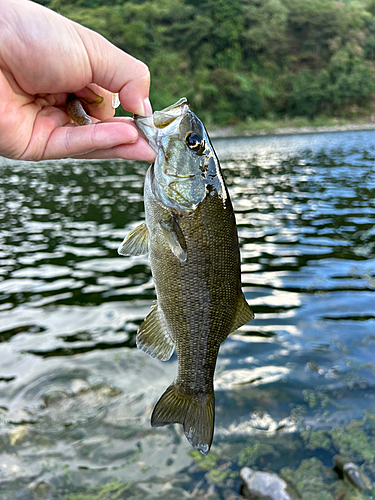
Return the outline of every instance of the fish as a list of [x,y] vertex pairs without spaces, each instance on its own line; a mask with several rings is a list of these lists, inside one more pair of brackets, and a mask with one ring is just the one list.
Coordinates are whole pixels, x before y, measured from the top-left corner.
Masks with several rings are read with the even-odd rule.
[[148,117],[134,116],[135,122],[158,155],[146,174],[144,188],[145,221],[128,234],[118,249],[120,255],[142,255],[148,253],[156,292],[157,300],[137,332],[136,341],[137,347],[157,359],[168,360],[176,348],[178,363],[177,377],[156,403],[151,418],[151,426],[156,427],[174,423],[182,424],[186,438],[195,449],[206,455],[210,449],[214,434],[215,402],[213,383],[215,368],[220,345],[230,333],[253,319],[254,315],[245,299],[241,286],[240,252],[234,211],[216,154],[203,123],[191,110],[187,98],[181,98],[178,102]]

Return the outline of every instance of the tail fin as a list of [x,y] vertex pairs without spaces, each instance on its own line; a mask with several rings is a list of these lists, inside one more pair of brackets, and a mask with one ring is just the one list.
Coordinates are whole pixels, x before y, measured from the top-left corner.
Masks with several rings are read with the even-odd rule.
[[151,426],[156,427],[172,423],[179,423],[183,425],[184,431],[188,440],[194,448],[198,450],[204,455],[208,453],[212,442],[214,429],[214,417],[215,413],[214,404],[214,392],[209,393],[193,394],[186,393],[178,384],[172,383],[161,397],[154,408],[151,418]]

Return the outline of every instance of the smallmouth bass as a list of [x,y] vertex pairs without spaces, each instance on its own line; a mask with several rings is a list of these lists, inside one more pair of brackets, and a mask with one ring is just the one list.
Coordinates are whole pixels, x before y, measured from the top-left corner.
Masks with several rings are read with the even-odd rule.
[[147,171],[144,188],[145,222],[129,233],[118,250],[121,255],[140,255],[148,252],[158,300],[139,328],[136,340],[138,348],[158,359],[168,360],[176,347],[178,362],[178,373],[175,380],[158,400],[151,417],[151,425],[155,427],[173,423],[181,423],[187,438],[194,448],[207,455],[212,442],[214,429],[214,401],[213,378],[220,345],[231,332],[253,319],[254,315],[246,301],[241,288],[240,256],[235,218],[229,194],[222,175],[220,166],[204,125],[191,110],[186,99],[182,98],[175,104],[148,117],[135,116],[135,121],[157,153],[156,160]]

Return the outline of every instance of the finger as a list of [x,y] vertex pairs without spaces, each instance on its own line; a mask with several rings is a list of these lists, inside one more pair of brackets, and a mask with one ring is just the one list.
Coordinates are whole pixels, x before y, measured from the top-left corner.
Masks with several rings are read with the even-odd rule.
[[145,138],[139,137],[138,141],[133,144],[124,144],[108,149],[99,149],[86,154],[73,156],[73,158],[82,159],[115,159],[134,160],[152,162],[155,160],[156,154],[154,150],[149,145]]
[[142,62],[127,54],[110,43],[100,35],[90,30],[79,25],[75,25],[85,46],[91,66],[92,76],[92,81],[101,86],[115,93],[119,93],[120,100],[123,108],[135,114],[145,115],[150,113],[150,105],[148,100],[150,81],[150,77],[148,67]]
[[[21,159],[54,159],[89,153],[98,149],[108,149],[123,144],[135,143],[138,138],[138,133],[132,120],[117,122],[100,122],[95,124],[78,127],[71,124],[54,128],[50,130],[46,129],[43,117],[38,117],[35,123],[34,129],[39,131],[48,130],[48,134],[34,134],[28,148]],[[40,119],[44,123],[37,123]]]

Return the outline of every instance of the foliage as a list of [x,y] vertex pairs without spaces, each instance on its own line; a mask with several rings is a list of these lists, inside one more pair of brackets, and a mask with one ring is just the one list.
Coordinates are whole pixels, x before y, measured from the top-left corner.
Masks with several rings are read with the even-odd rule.
[[100,33],[119,47],[147,63],[152,74],[151,100],[155,109],[160,109],[184,95],[188,97],[194,110],[206,121],[224,125],[252,119],[304,116],[311,119],[320,115],[343,117],[349,115],[353,105],[368,110],[374,90],[375,47],[375,0],[224,0],[39,0],[39,2]]

